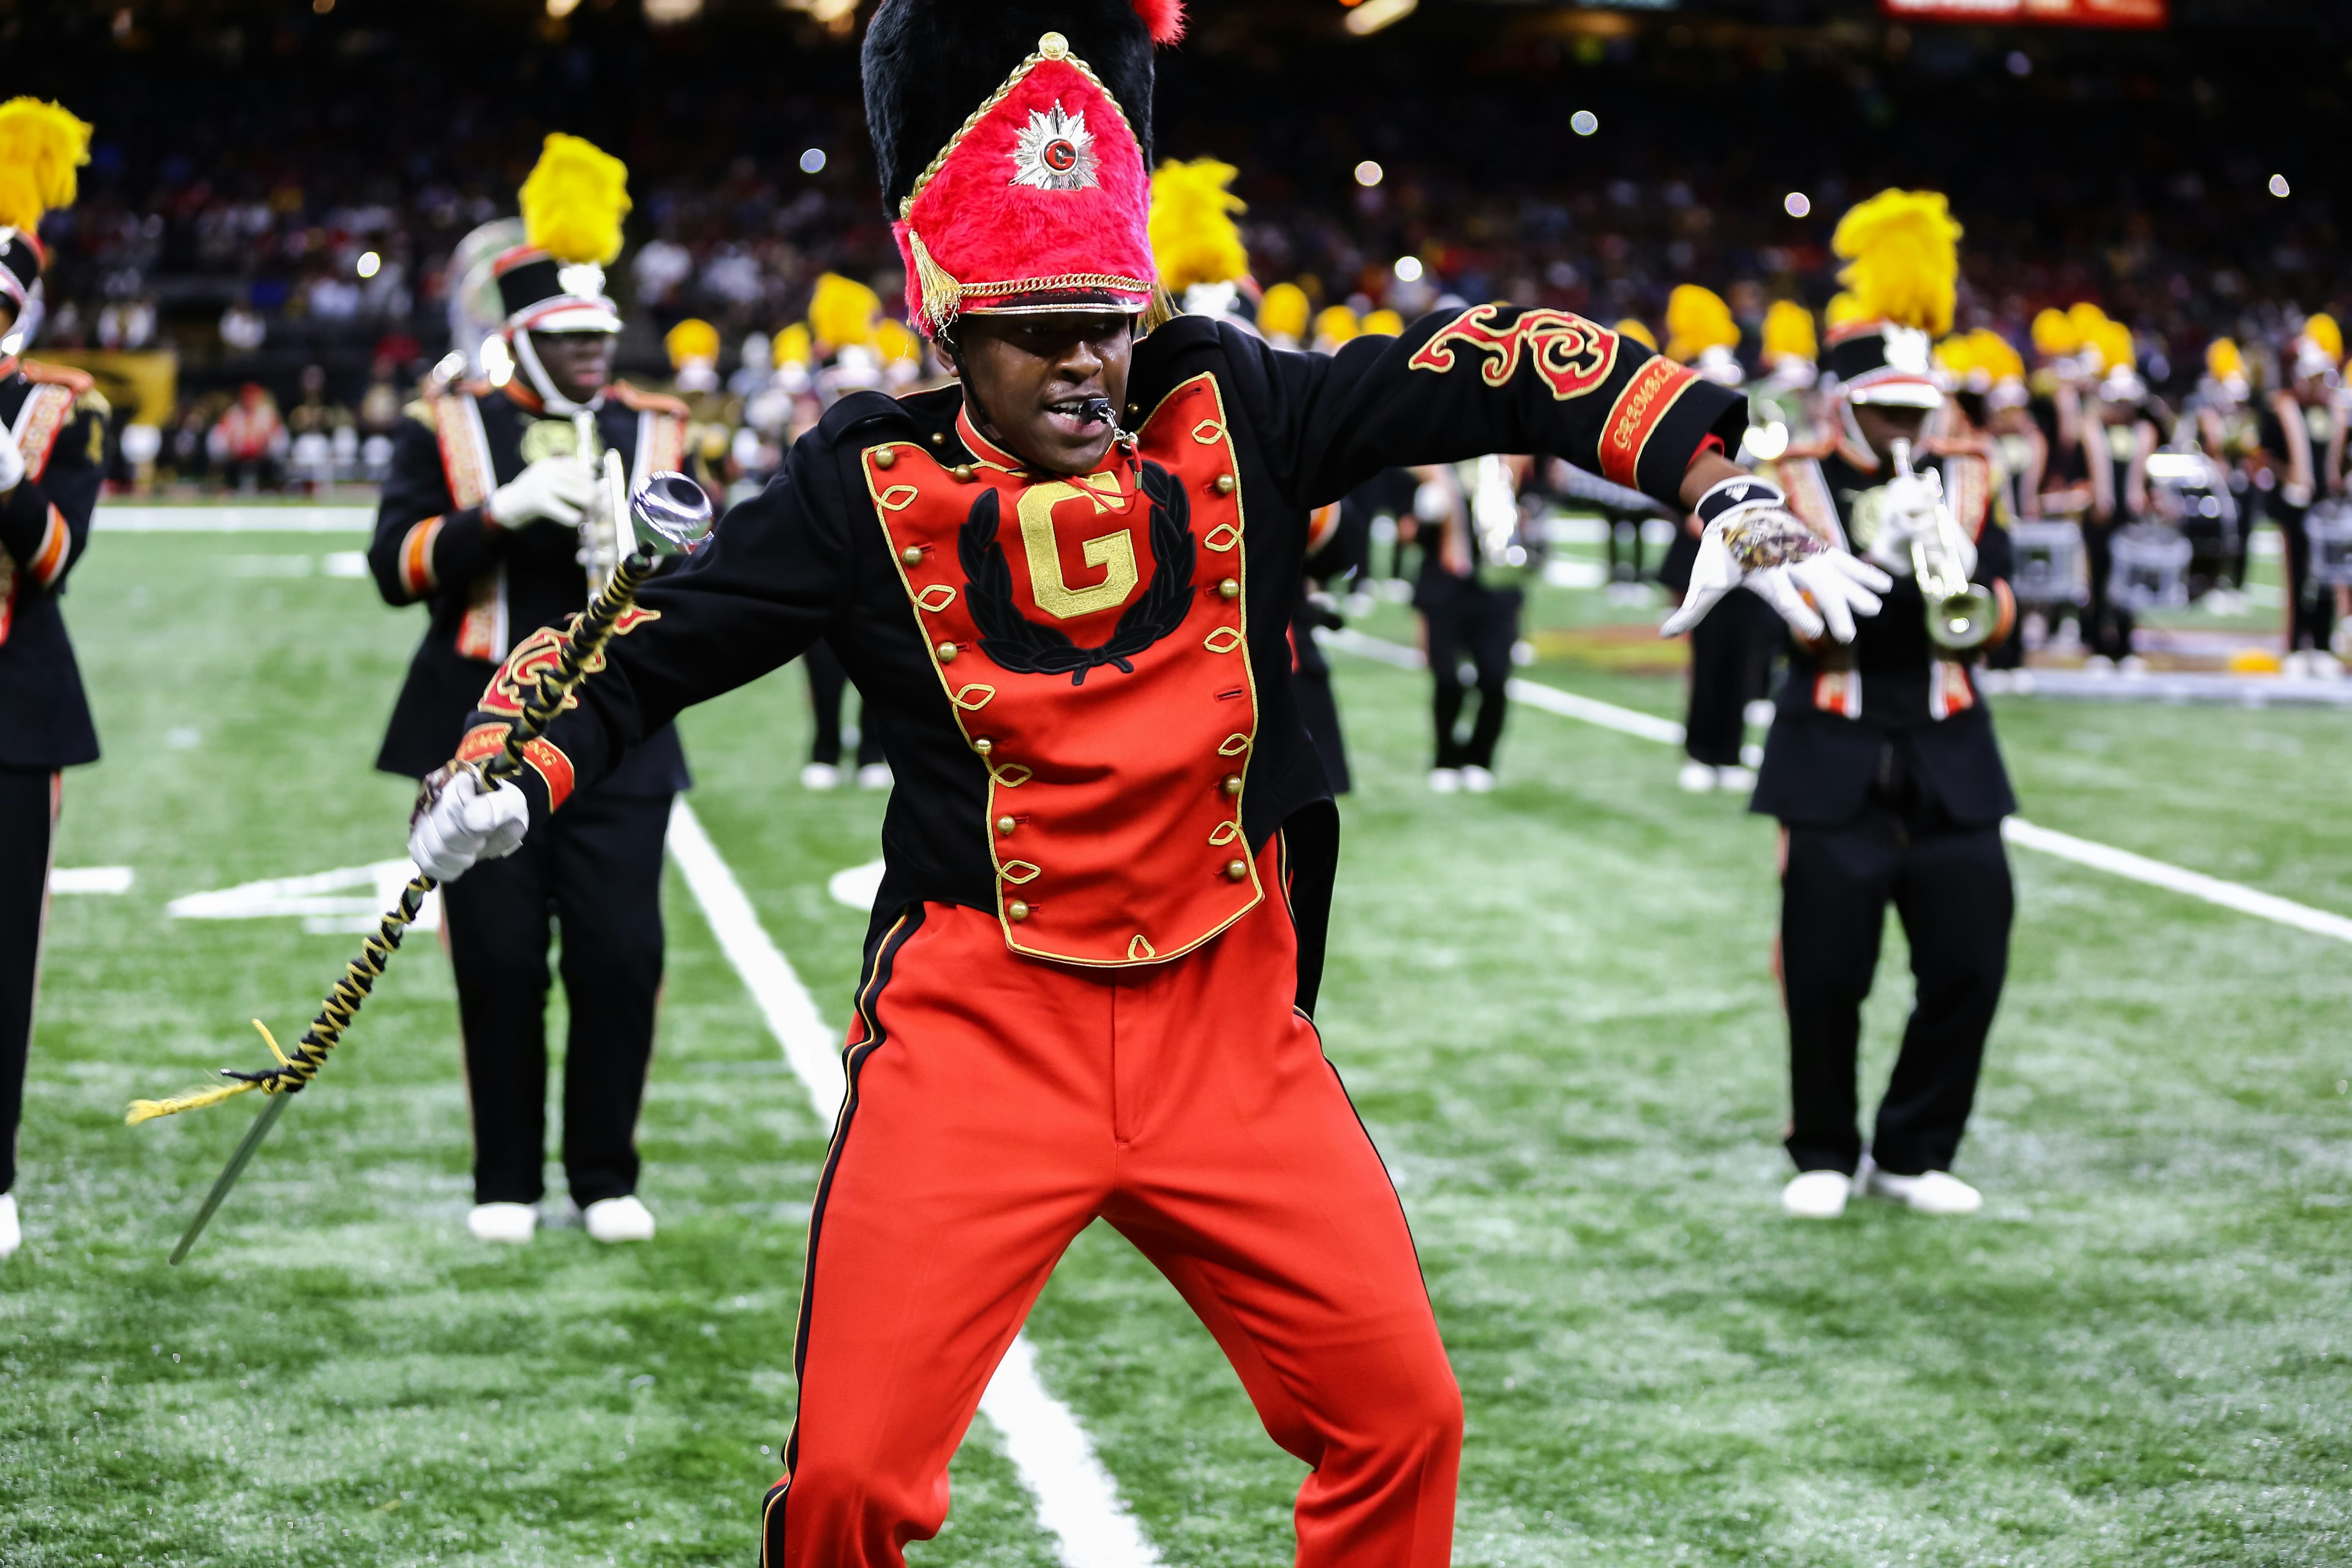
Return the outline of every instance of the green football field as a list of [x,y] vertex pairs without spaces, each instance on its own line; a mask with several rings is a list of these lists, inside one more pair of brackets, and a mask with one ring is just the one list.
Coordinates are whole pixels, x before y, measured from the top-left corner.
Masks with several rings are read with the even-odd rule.
[[[1834,1225],[1781,1218],[1782,1037],[1767,954],[1776,915],[1772,830],[1727,798],[1678,794],[1671,748],[1521,708],[1494,796],[1436,798],[1424,789],[1423,677],[1350,659],[1339,680],[1358,769],[1320,1025],[1408,1208],[1469,1412],[1455,1560],[1465,1564],[2317,1564],[2352,1562],[2352,946],[2021,850],[2014,967],[1961,1172],[1989,1194],[1981,1216],[1937,1222],[1865,1202]],[[131,868],[130,891],[57,899],[21,1151],[27,1245],[0,1270],[0,1564],[745,1564],[794,1398],[790,1360],[804,1225],[826,1133],[679,876],[669,879],[669,982],[642,1135],[656,1243],[605,1251],[566,1226],[510,1252],[467,1237],[467,1147],[448,965],[417,940],[184,1267],[163,1259],[257,1102],[126,1130],[124,1104],[267,1058],[248,1018],[296,1035],[357,939],[285,914],[198,921],[166,915],[177,897],[397,858],[409,787],[369,765],[419,622],[332,568],[357,536],[100,534],[68,603],[108,757],[68,780],[59,866]],[[2008,701],[1999,718],[2031,819],[2329,910],[2352,912],[2352,715]],[[1147,1539],[1168,1565],[1286,1563],[1298,1466],[1267,1442],[1211,1342],[1151,1268],[1100,1226],[1076,1244],[1029,1325],[1045,1386],[1077,1415]],[[687,719],[699,818],[833,1025],[844,1021],[865,918],[828,896],[827,879],[877,855],[878,795],[800,792],[804,686],[791,669]],[[1059,1558],[999,1432],[980,1422],[957,1462],[953,1516],[921,1563],[1054,1564]],[[1676,680],[1546,665],[1528,672],[1633,708],[1674,712]],[[1875,1083],[1906,1009],[1903,943],[1893,936],[1867,1026]]]

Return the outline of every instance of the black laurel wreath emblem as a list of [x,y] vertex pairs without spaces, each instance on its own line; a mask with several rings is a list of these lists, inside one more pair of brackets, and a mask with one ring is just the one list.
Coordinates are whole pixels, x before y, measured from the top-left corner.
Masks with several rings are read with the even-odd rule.
[[1079,647],[1060,630],[1028,620],[1014,604],[1009,562],[998,538],[1001,517],[998,493],[992,489],[980,495],[959,534],[959,558],[967,576],[965,590],[972,616],[981,632],[980,647],[996,665],[1012,673],[1070,674],[1073,685],[1082,685],[1090,670],[1106,664],[1132,674],[1131,659],[1179,628],[1189,614],[1198,547],[1190,531],[1189,500],[1181,483],[1158,463],[1142,463],[1139,488],[1150,504],[1149,540],[1154,565],[1150,580],[1125,610],[1110,637],[1097,647]]

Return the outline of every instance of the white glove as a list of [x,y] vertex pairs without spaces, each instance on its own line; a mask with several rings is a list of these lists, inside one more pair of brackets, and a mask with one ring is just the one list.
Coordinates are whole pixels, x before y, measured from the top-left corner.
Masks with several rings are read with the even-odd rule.
[[1885,488],[1879,533],[1868,551],[1868,559],[1898,576],[1911,574],[1910,550],[1913,540],[1934,531],[1942,503],[1940,476],[1931,473],[1895,477]]
[[443,770],[426,780],[412,824],[408,847],[411,858],[427,874],[444,882],[455,880],[480,860],[503,858],[516,851],[529,827],[529,806],[522,790],[510,781],[499,784],[494,791],[486,790],[480,776],[471,766]]
[[1877,568],[1824,542],[1786,509],[1781,492],[1769,483],[1742,474],[1711,488],[1696,510],[1706,525],[1684,603],[1661,627],[1661,636],[1674,637],[1696,625],[1732,587],[1744,586],[1766,600],[1803,639],[1819,638],[1825,630],[1839,642],[1851,642],[1855,635],[1855,616],[1875,615],[1883,605],[1878,595],[1892,589],[1892,579]]
[[0,427],[0,495],[13,490],[24,480],[27,470],[20,448],[4,427]]
[[574,457],[549,457],[530,464],[516,479],[496,489],[484,508],[488,517],[504,528],[517,528],[545,520],[575,528],[593,497],[595,475],[588,462]]

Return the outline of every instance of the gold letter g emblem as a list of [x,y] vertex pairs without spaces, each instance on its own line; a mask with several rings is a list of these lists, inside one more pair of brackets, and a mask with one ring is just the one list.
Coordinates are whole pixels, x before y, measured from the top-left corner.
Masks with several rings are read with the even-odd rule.
[[1139,575],[1131,533],[1125,529],[1084,542],[1081,557],[1087,566],[1105,569],[1107,575],[1099,584],[1074,590],[1064,579],[1053,524],[1053,510],[1060,501],[1083,497],[1092,501],[1097,513],[1108,509],[1098,490],[1118,496],[1118,478],[1107,474],[1085,477],[1082,486],[1057,479],[1030,486],[1020,496],[1017,513],[1034,598],[1041,611],[1065,621],[1124,604],[1137,587]]

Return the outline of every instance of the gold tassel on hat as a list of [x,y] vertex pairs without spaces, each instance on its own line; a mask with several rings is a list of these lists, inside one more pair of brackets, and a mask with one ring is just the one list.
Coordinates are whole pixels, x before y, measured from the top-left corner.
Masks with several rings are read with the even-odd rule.
[[561,263],[605,265],[619,256],[623,243],[621,221],[633,205],[625,189],[627,172],[625,163],[581,138],[559,132],[547,135],[541,158],[519,191],[527,244],[545,251]]
[[36,234],[43,213],[70,205],[77,195],[77,169],[89,160],[89,146],[93,128],[59,105],[29,97],[17,97],[0,105],[0,225]]
[[907,230],[907,239],[915,263],[919,298],[925,321],[933,333],[941,331],[961,312],[961,285],[932,258],[919,233],[910,226]]

